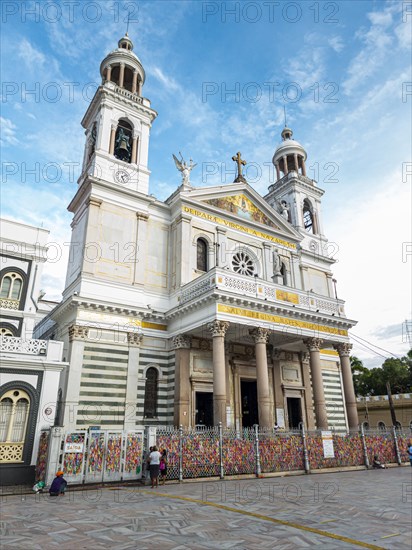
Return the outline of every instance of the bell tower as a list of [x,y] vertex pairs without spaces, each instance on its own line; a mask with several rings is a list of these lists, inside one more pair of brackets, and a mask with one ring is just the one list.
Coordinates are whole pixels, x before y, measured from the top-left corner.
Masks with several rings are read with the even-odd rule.
[[292,138],[294,132],[286,126],[281,133],[282,141],[276,149],[272,159],[276,172],[276,182],[269,186],[269,193],[265,196],[265,200],[297,229],[304,235],[322,239],[323,235],[321,219],[321,198],[324,193],[322,189],[318,188],[315,181],[306,176],[306,165],[307,153],[301,144]]
[[141,62],[133,51],[133,43],[127,34],[118,41],[118,47],[106,56],[100,66],[102,82],[95,94],[82,121],[82,125],[85,129],[86,139],[82,170],[78,183],[82,186],[90,177],[112,183],[124,188],[146,194],[149,192],[149,182],[148,155],[151,124],[158,114],[150,106],[150,101],[142,96],[142,91],[145,80],[145,72]]

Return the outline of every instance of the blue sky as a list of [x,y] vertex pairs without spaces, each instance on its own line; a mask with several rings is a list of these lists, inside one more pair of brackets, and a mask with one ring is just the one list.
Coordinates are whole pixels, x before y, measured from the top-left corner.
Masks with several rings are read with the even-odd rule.
[[[159,115],[152,128],[149,158],[151,171],[150,192],[164,200],[181,182],[170,155],[180,152],[199,163],[191,176],[194,186],[233,182],[231,156],[239,150],[251,165],[247,174],[250,183],[263,195],[274,178],[270,163],[282,129],[284,105],[295,136],[307,149],[309,173],[325,191],[322,208],[325,233],[333,244],[339,296],[347,300],[347,315],[360,321],[354,333],[393,353],[402,355],[409,348],[402,333],[402,322],[411,316],[411,257],[401,256],[411,238],[410,190],[412,175],[402,174],[411,164],[411,118],[412,92],[411,49],[412,8],[408,2],[363,1],[325,2],[216,2],[212,1],[84,2],[2,2],[2,216],[50,228],[50,240],[62,246],[62,256],[46,265],[43,285],[49,298],[59,298],[64,284],[71,217],[65,208],[75,192],[85,137],[80,122],[99,80],[99,64],[124,33],[127,10],[131,11],[130,35],[147,74],[143,92]],[[355,351],[370,367],[380,364],[383,358],[355,344]],[[217,173],[207,177],[206,167]]]

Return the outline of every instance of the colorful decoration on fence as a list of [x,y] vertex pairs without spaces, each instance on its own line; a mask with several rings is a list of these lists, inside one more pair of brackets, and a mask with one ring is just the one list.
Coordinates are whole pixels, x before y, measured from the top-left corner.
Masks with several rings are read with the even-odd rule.
[[105,448],[105,434],[102,432],[91,432],[89,437],[88,462],[88,473],[95,474],[101,473],[103,469],[103,465]]
[[300,434],[296,435],[294,434],[286,435],[277,433],[276,435],[265,435],[260,437],[259,442],[259,446],[261,469],[262,473],[285,471],[300,470],[304,470],[303,447],[303,442]]
[[40,436],[38,454],[35,471],[35,481],[45,481],[46,475],[46,470],[48,454],[49,443],[50,431],[43,431]]
[[401,458],[401,462],[409,462],[409,456],[408,449],[411,444],[412,446],[412,435],[410,432],[408,433],[397,432],[398,444],[398,446]]
[[[66,476],[74,476],[82,473],[83,462],[84,456],[84,452],[67,452],[64,454],[63,469]],[[84,449],[85,438],[85,434],[81,433],[72,433],[67,435],[65,441],[65,448],[69,448],[73,445],[78,447]]]
[[125,465],[124,469],[125,473],[134,473],[139,474],[142,469],[143,438],[141,434],[128,433],[126,443],[126,450]]
[[121,463],[122,441],[122,433],[109,433],[107,441],[107,448],[105,470],[108,473],[115,473],[120,472]]
[[164,431],[158,428],[157,433],[157,445],[158,449],[162,451],[163,449],[167,449],[167,479],[179,479],[179,430],[171,431]]
[[358,433],[333,434],[334,458],[325,458],[324,453],[322,437],[320,433],[317,432],[313,433],[308,433],[307,438],[308,456],[311,469],[315,469],[330,468],[344,466],[360,466],[365,464],[361,435]]
[[250,437],[241,438],[239,433],[234,432],[225,433],[223,439],[223,462],[224,472],[226,475],[247,474],[253,474],[256,470],[256,459],[254,434],[250,432]]
[[189,433],[184,435],[183,440],[183,477],[188,478],[218,476],[220,471],[219,437],[215,430],[211,430],[198,433]]
[[389,432],[383,432],[372,434],[368,432],[365,433],[365,438],[368,454],[370,464],[372,464],[373,458],[376,454],[381,463],[396,463],[397,461],[394,441],[393,434]]

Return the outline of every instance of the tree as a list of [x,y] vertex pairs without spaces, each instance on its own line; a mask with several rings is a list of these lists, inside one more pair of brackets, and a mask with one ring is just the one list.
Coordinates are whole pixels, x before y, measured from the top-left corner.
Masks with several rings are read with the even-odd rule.
[[371,369],[364,367],[362,361],[355,356],[350,358],[356,395],[364,396],[371,395],[386,395],[387,391],[386,383],[390,382],[392,393],[396,394],[401,393],[407,393],[412,391],[412,348],[405,357],[399,358],[390,357],[383,362],[382,366]]

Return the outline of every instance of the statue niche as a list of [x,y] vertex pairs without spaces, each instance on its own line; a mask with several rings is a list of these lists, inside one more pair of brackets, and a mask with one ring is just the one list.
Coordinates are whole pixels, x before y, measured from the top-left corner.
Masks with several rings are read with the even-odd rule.
[[114,156],[120,160],[129,163],[131,162],[132,146],[132,126],[126,121],[120,119],[116,132],[115,139]]

